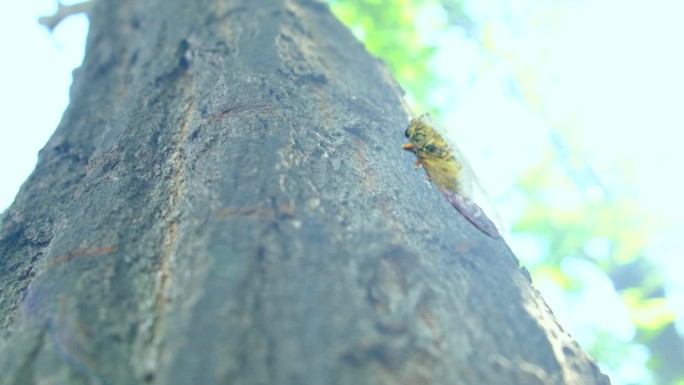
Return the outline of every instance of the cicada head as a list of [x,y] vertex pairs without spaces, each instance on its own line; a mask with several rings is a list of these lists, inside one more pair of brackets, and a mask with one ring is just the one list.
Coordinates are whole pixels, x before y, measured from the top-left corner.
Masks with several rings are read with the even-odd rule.
[[428,124],[429,114],[424,114],[411,120],[408,127],[405,132],[405,136],[410,140],[412,144],[418,148],[422,148],[429,139],[434,136],[434,131],[430,124]]
[[450,155],[450,147],[439,132],[437,132],[429,114],[426,113],[411,120],[408,127],[405,132],[406,137],[410,140],[412,146],[405,146],[404,148],[413,152],[420,157],[426,156],[436,158],[444,158]]

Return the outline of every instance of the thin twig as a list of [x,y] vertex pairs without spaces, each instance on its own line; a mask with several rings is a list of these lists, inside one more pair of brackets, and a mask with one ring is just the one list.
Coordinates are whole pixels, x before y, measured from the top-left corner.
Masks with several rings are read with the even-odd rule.
[[65,19],[73,15],[76,15],[82,13],[87,13],[90,9],[94,0],[90,0],[70,5],[65,5],[58,1],[58,8],[54,15],[39,17],[38,23],[46,27],[51,32]]

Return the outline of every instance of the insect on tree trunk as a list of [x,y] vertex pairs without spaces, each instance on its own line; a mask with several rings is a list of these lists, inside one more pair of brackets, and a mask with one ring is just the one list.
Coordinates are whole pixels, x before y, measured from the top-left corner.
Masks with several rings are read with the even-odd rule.
[[86,58],[74,77],[69,106],[57,130],[41,152],[38,165],[4,218],[0,235],[0,384],[525,384],[609,384],[608,380],[560,327],[502,239],[488,237],[457,213],[412,167],[413,157],[401,149],[408,118],[399,90],[381,62],[371,57],[321,2],[307,0],[146,0],[98,0],[93,6]]

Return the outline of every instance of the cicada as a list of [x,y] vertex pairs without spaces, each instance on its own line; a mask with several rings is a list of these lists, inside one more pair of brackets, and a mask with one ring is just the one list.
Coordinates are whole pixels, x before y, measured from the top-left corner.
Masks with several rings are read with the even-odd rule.
[[483,232],[493,237],[500,237],[496,225],[487,217],[482,209],[473,201],[473,192],[475,181],[475,176],[465,158],[455,145],[447,142],[446,137],[433,123],[428,113],[411,120],[405,134],[411,143],[402,145],[403,149],[414,153],[417,158],[415,169],[422,165],[428,175],[429,180],[438,188],[450,204],[455,208],[469,221]]

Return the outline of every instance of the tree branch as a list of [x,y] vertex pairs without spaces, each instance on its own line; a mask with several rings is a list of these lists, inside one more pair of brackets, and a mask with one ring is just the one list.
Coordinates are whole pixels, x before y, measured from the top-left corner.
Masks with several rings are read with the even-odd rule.
[[94,0],[89,0],[83,2],[69,5],[65,5],[58,1],[58,9],[53,15],[40,17],[38,23],[46,27],[51,33],[65,18],[82,13],[87,13],[91,8]]

